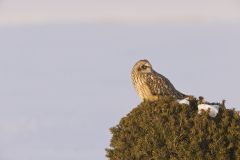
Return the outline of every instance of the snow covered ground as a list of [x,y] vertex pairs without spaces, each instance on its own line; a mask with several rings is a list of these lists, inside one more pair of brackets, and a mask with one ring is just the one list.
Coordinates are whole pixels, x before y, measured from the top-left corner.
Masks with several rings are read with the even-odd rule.
[[1,47],[0,62],[0,160],[77,160],[81,159],[94,160],[105,160],[105,148],[108,147],[111,136],[109,132],[110,127],[117,124],[122,116],[126,114],[140,102],[131,84],[130,73],[132,65],[139,59],[146,58],[151,61],[155,70],[169,78],[176,88],[184,93],[197,96],[201,95],[210,101],[227,100],[227,106],[236,107],[240,105],[239,92],[239,85],[240,77],[238,73],[239,64],[240,40],[240,27],[228,26],[196,26],[192,25],[186,26],[132,26],[110,25],[62,25],[58,26],[49,26],[10,28],[0,28],[0,43]]

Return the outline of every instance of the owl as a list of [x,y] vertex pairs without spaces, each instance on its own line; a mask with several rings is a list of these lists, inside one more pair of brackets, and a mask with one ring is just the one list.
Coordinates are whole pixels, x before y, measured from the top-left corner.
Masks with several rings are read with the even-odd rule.
[[187,97],[188,96],[184,94],[175,89],[173,85],[167,78],[153,70],[152,66],[148,60],[139,60],[133,67],[131,74],[132,81],[135,88],[139,97],[144,101],[154,101],[158,100],[162,97],[166,96],[170,96],[175,98],[178,99],[182,99]]

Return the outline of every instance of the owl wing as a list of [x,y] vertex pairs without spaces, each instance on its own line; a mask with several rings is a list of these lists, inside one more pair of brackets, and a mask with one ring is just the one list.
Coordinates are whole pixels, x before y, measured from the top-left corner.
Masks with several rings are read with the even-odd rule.
[[167,78],[162,75],[157,73],[157,72],[152,73],[154,74],[148,74],[147,77],[147,84],[151,91],[153,95],[166,96],[174,96],[174,97],[176,96],[176,92],[178,92]]

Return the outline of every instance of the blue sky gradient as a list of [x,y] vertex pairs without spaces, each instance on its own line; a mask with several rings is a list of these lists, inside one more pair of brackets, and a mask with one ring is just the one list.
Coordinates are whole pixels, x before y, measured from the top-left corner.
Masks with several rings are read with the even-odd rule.
[[40,0],[42,1],[34,0],[0,0],[0,26],[38,25],[45,24],[65,24],[88,23],[112,23],[135,24],[144,24],[167,23],[205,23],[236,24],[240,24],[240,2],[237,0],[203,0],[199,1],[193,0],[152,0],[148,1],[144,0],[123,0],[119,1],[105,0],[51,0]]

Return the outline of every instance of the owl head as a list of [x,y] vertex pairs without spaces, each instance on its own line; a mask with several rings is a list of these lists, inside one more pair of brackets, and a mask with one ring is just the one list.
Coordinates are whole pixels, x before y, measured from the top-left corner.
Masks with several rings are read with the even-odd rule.
[[152,72],[152,66],[148,60],[144,59],[145,60],[140,60],[134,65],[133,70],[134,71],[140,73],[148,73]]

